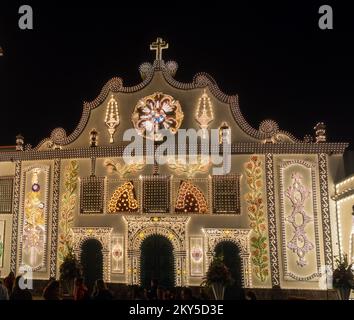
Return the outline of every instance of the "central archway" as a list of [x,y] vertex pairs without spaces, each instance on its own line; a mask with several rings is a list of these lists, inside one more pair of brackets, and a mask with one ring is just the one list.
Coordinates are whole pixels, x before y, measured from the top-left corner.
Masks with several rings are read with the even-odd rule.
[[156,279],[161,286],[168,288],[174,286],[175,280],[174,267],[174,263],[173,246],[170,240],[161,235],[155,234],[151,235],[144,239],[141,245],[141,260],[140,264],[141,270],[141,285],[146,288],[148,288],[152,279]]
[[220,241],[215,247],[215,256],[222,256],[224,263],[230,271],[232,277],[234,281],[233,285],[226,288],[225,293],[225,300],[233,300],[242,298],[242,269],[241,264],[240,251],[237,245],[230,241],[224,240],[226,241]]
[[83,274],[87,288],[91,291],[96,280],[103,279],[103,261],[102,246],[100,242],[96,239],[92,238],[93,239],[88,239],[83,242],[81,248],[81,252],[80,256],[83,269]]

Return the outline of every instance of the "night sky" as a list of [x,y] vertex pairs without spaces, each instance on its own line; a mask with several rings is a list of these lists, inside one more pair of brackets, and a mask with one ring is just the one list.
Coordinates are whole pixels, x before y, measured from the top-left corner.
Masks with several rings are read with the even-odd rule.
[[[149,51],[149,44],[159,36],[169,41],[170,49],[164,52],[164,60],[176,60],[180,66],[175,79],[190,82],[196,72],[207,72],[214,78],[225,93],[239,95],[242,113],[252,126],[258,128],[260,121],[269,118],[276,120],[282,129],[289,131],[299,138],[313,131],[313,126],[320,121],[327,123],[328,141],[347,141],[354,145],[353,104],[354,49],[352,44],[354,32],[354,11],[347,7],[348,0],[332,4],[334,15],[334,30],[322,30],[318,29],[318,6],[332,2],[324,1],[312,4],[308,1],[283,1],[275,6],[264,0],[262,5],[249,1],[247,6],[227,2],[217,1],[213,4],[209,1],[185,2],[179,2],[174,6],[168,3],[146,2],[141,6],[138,1],[130,1],[128,5],[122,1],[79,4],[48,1],[40,5],[36,2],[26,1],[16,4],[12,1],[8,4],[2,1],[0,5],[0,45],[6,53],[0,60],[0,110],[1,124],[0,145],[14,145],[16,133],[23,133],[26,142],[35,145],[57,127],[64,127],[69,135],[79,122],[83,101],[91,101],[98,95],[102,87],[111,77],[120,76],[126,85],[135,85],[141,81],[138,69],[140,63],[154,60],[154,52]],[[23,31],[18,28],[18,9],[21,4],[31,4],[34,11],[34,29]]]

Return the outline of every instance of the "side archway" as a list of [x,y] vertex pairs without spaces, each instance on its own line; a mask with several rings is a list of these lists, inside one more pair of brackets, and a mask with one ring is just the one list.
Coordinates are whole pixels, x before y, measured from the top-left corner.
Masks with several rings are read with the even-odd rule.
[[239,251],[241,270],[241,283],[242,287],[247,288],[252,288],[252,279],[250,258],[251,256],[249,244],[249,236],[252,229],[223,229],[207,228],[203,230],[205,235],[206,241],[205,240],[207,257],[206,262],[206,270],[207,270],[218,245],[223,242],[230,242],[237,246]]
[[103,277],[105,282],[110,282],[111,266],[110,260],[111,244],[111,235],[114,228],[100,227],[72,227],[73,237],[73,249],[75,254],[77,258],[81,261],[82,247],[85,241],[91,239],[95,239],[101,244],[102,248],[103,263],[102,270]]

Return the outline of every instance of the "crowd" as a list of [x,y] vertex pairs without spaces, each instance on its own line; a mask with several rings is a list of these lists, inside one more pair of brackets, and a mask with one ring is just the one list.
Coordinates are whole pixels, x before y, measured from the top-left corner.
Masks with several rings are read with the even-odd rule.
[[[131,300],[211,300],[210,293],[208,294],[202,286],[198,294],[194,296],[192,289],[187,287],[183,288],[172,288],[170,289],[160,286],[157,280],[153,279],[149,288],[145,288],[137,286],[132,288],[130,294],[127,298]],[[76,300],[113,300],[114,297],[112,293],[107,287],[104,281],[101,279],[95,281],[92,292],[90,292],[84,282],[84,278],[77,278],[74,282],[74,286],[71,299]],[[10,272],[3,282],[0,281],[0,300],[32,300],[33,298],[31,292],[28,288],[24,288],[21,284],[23,280],[21,276],[15,277],[14,273]],[[61,287],[60,282],[52,278],[43,289],[42,298],[45,300],[62,300]],[[256,298],[253,292],[248,292],[243,299],[251,300],[255,300]]]
[[[15,277],[14,273],[10,271],[10,274],[5,278],[3,282],[0,281],[0,300],[32,300],[33,298],[30,290],[22,285],[21,286],[22,276]],[[73,300],[113,300],[113,294],[107,289],[106,285],[102,279],[96,281],[91,294],[86,286],[85,286],[83,278],[76,278],[74,284],[73,294],[72,296]],[[60,281],[51,278],[43,290],[42,296],[44,300],[61,300]]]

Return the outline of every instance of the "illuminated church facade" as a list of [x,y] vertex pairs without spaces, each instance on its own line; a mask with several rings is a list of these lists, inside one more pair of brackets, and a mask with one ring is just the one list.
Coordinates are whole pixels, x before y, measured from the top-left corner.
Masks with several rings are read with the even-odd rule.
[[[61,128],[56,129],[36,147],[25,146],[21,136],[17,137],[16,151],[0,152],[0,269],[3,276],[12,270],[18,274],[24,267],[32,269],[34,279],[58,278],[60,265],[70,246],[80,260],[85,253],[84,248],[89,241],[97,241],[100,255],[103,279],[111,283],[140,284],[144,282],[144,269],[154,257],[144,256],[143,248],[149,239],[159,236],[169,243],[172,259],[171,272],[175,286],[196,286],[200,284],[218,247],[224,243],[234,246],[241,286],[249,288],[266,288],[327,290],[326,277],[333,268],[335,257],[345,253],[353,256],[352,221],[351,210],[353,178],[338,183],[344,176],[343,155],[348,144],[327,142],[324,124],[316,125],[314,138],[307,137],[301,141],[288,132],[280,130],[277,123],[271,120],[264,120],[257,129],[251,127],[241,113],[237,95],[229,96],[221,91],[212,77],[204,73],[197,74],[189,84],[174,79],[178,66],[174,61],[165,62],[160,55],[167,44],[159,39],[151,47],[157,51],[154,63],[143,63],[139,69],[143,81],[132,87],[125,87],[121,78],[111,78],[94,101],[84,104],[81,120],[75,130],[69,135]],[[219,154],[226,143],[230,151],[230,172],[214,175],[210,161],[200,161],[201,145],[183,152],[179,143],[175,151],[196,155],[199,160],[194,164],[173,161],[159,164],[154,155],[163,140],[156,133],[159,128],[167,129],[174,137],[182,129],[193,129],[208,133],[213,129],[220,133],[218,141],[208,152]],[[144,145],[134,151],[141,154],[143,161],[124,161],[123,156],[129,141],[124,141],[123,136],[128,129],[134,129],[142,139]],[[159,256],[158,250],[151,255]]]

